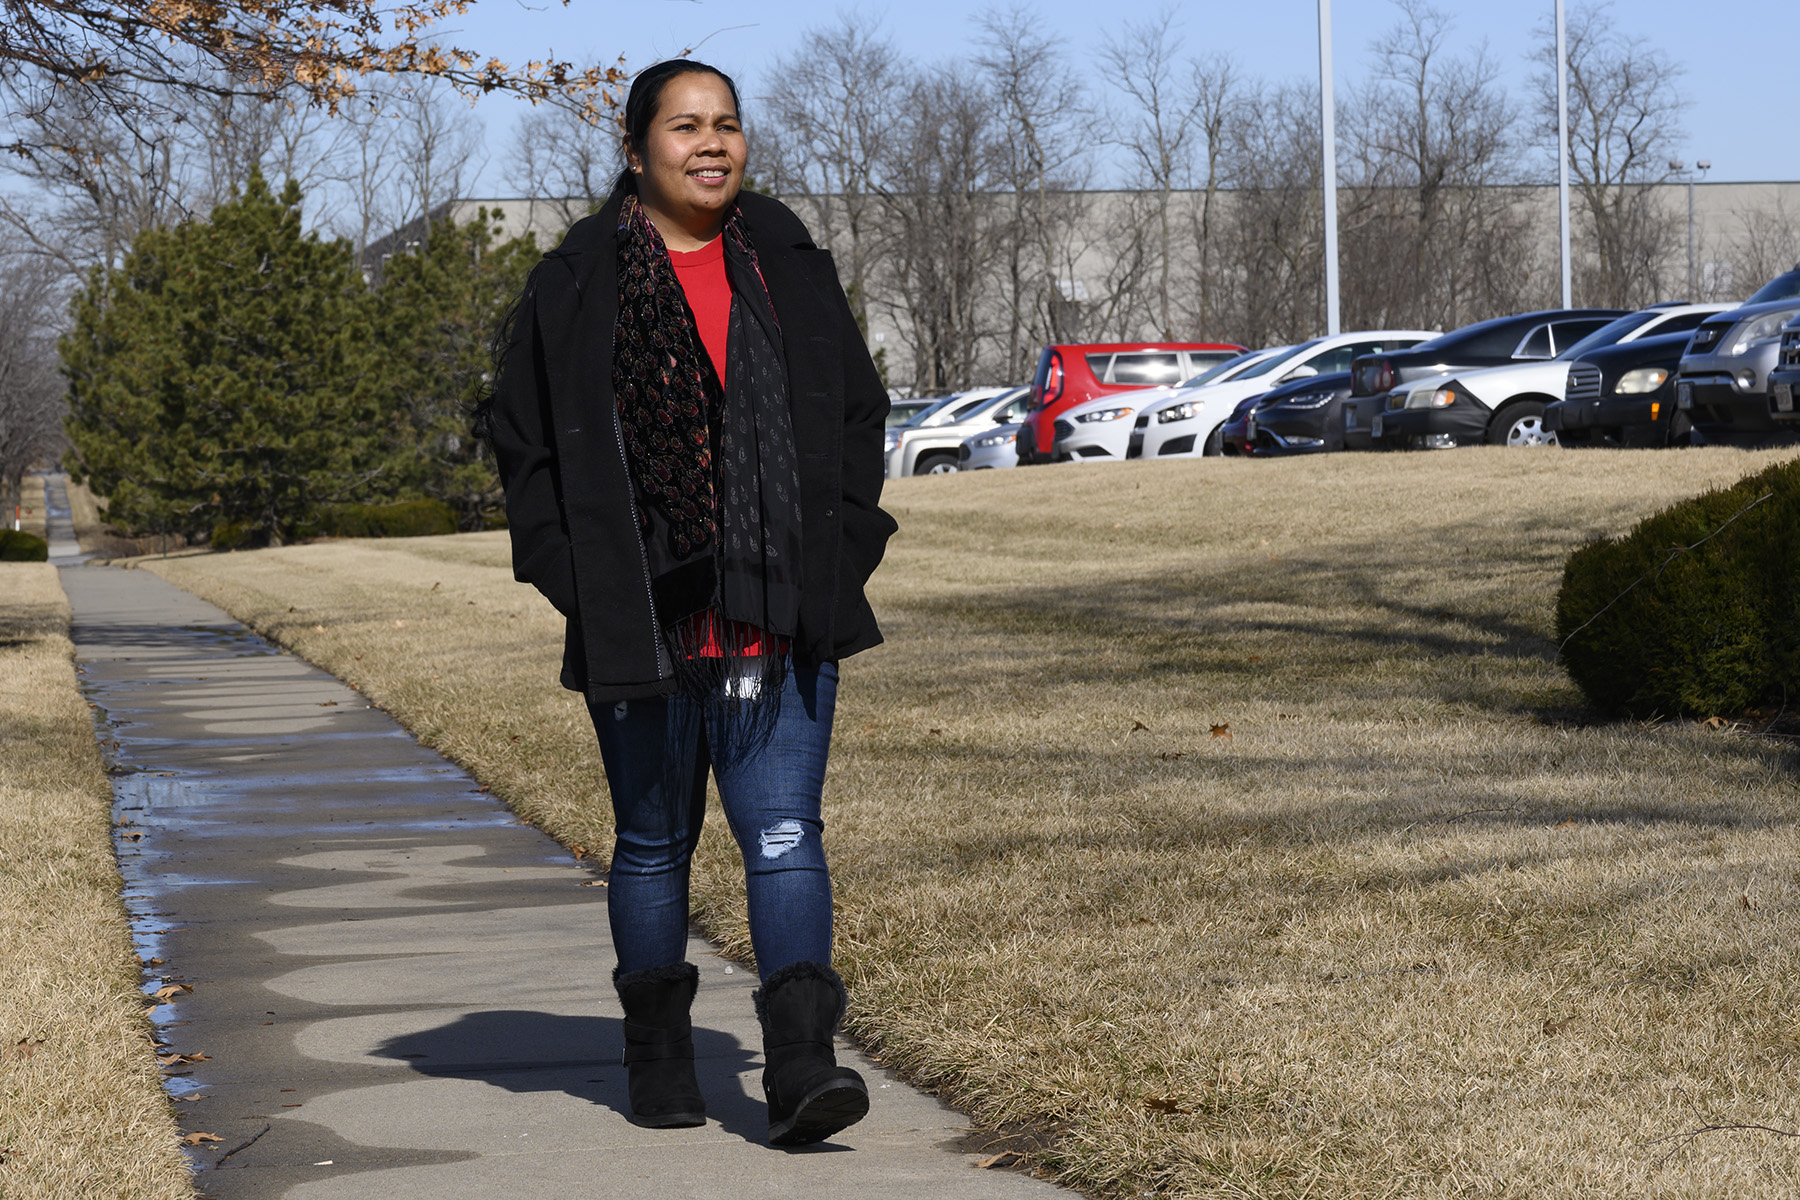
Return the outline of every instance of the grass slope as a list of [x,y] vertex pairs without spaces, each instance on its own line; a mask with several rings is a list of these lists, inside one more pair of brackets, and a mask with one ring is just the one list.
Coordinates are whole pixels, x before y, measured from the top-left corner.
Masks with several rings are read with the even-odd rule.
[[159,1077],[120,891],[110,832],[110,795],[88,712],[76,686],[68,631],[69,610],[53,566],[0,562],[0,963],[0,1195],[12,1200],[177,1200],[194,1194],[178,1144],[179,1135]]
[[[1800,1140],[1739,1128],[1656,1142],[1710,1124],[1800,1129],[1800,963],[1796,759],[1783,745],[1687,725],[1591,724],[1553,656],[1551,613],[1562,560],[1573,545],[1774,460],[1735,451],[1536,453],[1495,450],[1075,467],[899,481],[886,497],[902,528],[871,591],[890,644],[846,664],[827,811],[838,894],[840,964],[855,983],[852,1027],[877,1052],[993,1128],[1018,1131],[1064,1181],[1107,1196],[1785,1196],[1800,1188]],[[582,705],[555,689],[560,624],[546,604],[509,582],[504,534],[322,545],[158,562],[155,568],[344,676],[569,844],[606,846],[603,786]],[[728,946],[744,951],[740,869],[715,821],[695,877],[703,923]]]

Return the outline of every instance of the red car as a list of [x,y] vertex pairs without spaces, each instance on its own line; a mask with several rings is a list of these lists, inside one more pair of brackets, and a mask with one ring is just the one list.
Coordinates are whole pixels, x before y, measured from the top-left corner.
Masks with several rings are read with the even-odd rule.
[[1016,441],[1020,465],[1051,462],[1054,418],[1066,409],[1100,395],[1163,385],[1175,385],[1245,351],[1243,347],[1220,343],[1136,343],[1054,344],[1043,349],[1033,381],[1032,410],[1021,425]]

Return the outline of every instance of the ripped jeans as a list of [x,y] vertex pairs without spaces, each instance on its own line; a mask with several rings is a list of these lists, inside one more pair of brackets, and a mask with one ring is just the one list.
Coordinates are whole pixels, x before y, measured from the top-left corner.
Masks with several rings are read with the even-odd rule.
[[760,975],[797,961],[830,962],[833,898],[822,842],[821,800],[838,680],[836,664],[789,669],[773,729],[751,752],[714,758],[711,743],[722,732],[695,701],[677,697],[590,704],[612,798],[616,835],[609,885],[608,915],[620,973],[683,962],[688,938],[690,861],[702,830],[709,768],[716,776],[723,809],[745,863],[749,926]]

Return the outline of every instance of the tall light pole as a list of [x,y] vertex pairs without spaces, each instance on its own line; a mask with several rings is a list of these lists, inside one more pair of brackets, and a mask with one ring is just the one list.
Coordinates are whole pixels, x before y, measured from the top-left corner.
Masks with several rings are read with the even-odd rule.
[[1691,171],[1683,160],[1671,160],[1669,165],[1673,172],[1686,177],[1688,232],[1687,246],[1688,258],[1688,302],[1693,303],[1699,300],[1696,273],[1695,202],[1695,170],[1702,174],[1710,169],[1710,160],[1698,160]]
[[1559,233],[1561,276],[1561,306],[1566,309],[1572,307],[1572,283],[1569,182],[1569,146],[1567,104],[1567,66],[1564,0],[1555,0],[1555,42],[1558,119],[1558,167]]
[[1332,76],[1331,17],[1330,0],[1319,0],[1318,9],[1320,73],[1325,276],[1326,286],[1327,335],[1334,336],[1340,332],[1337,193],[1335,155],[1335,104]]

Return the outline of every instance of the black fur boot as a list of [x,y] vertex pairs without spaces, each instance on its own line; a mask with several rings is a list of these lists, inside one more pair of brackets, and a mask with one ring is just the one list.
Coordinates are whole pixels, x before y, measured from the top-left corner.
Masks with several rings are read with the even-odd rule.
[[835,1062],[832,1038],[846,1006],[846,993],[840,977],[829,965],[800,961],[775,971],[753,997],[764,1036],[765,1067],[763,1084],[768,1107],[771,1142],[776,1145],[802,1145],[820,1141],[862,1119],[869,1110],[868,1088],[858,1073]]
[[652,1128],[694,1127],[705,1124],[705,1105],[694,1073],[690,1010],[698,985],[698,967],[686,962],[624,974],[614,971],[614,982],[623,1007],[625,1047],[622,1060],[628,1071],[628,1090],[633,1124]]

